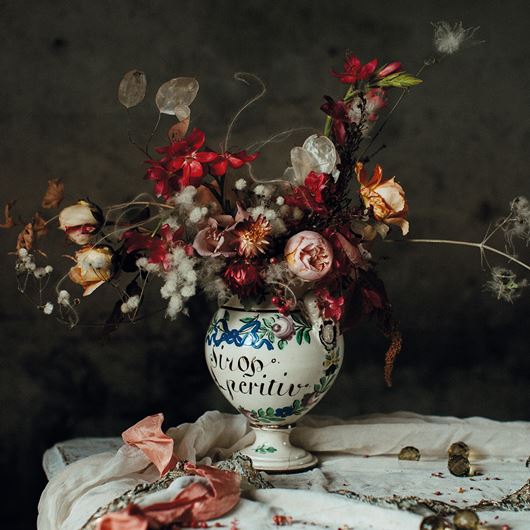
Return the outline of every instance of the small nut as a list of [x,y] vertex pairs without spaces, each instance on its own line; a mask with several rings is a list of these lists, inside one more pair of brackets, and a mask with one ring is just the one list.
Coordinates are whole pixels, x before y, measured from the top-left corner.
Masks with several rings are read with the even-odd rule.
[[469,476],[471,468],[469,460],[465,457],[461,456],[451,456],[448,461],[448,468],[451,473],[455,476],[462,477]]
[[456,456],[462,456],[469,459],[469,455],[470,451],[468,445],[463,442],[459,441],[452,444],[451,445],[448,450],[448,455],[449,457]]
[[419,461],[421,457],[420,451],[416,448],[411,446],[407,446],[402,449],[401,450],[398,456],[398,459],[401,460],[415,461]]

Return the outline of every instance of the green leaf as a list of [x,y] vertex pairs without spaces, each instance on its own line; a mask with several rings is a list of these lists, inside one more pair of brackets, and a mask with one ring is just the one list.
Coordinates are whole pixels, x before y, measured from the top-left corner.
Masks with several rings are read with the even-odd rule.
[[319,392],[321,387],[321,385],[319,384],[315,384],[314,386],[314,390],[315,392]]
[[249,323],[254,321],[258,317],[246,317],[239,320],[244,323]]
[[225,310],[224,314],[223,319],[228,320],[229,320],[230,316],[229,318],[229,314],[227,310]]
[[259,410],[258,408],[257,415],[260,417],[265,417],[266,415],[265,411],[261,408]]
[[284,340],[280,340],[277,344],[278,348],[281,350],[283,350],[287,343],[288,342]]
[[300,345],[302,344],[303,336],[304,329],[300,329],[296,334],[296,342]]
[[269,318],[263,318],[263,320],[264,324],[268,327],[271,327],[273,325],[274,321],[273,319]]
[[309,330],[307,329],[306,329],[303,334],[304,339],[309,345],[311,341]]
[[270,446],[266,448],[266,451],[269,453],[273,453],[277,451],[277,449],[271,446]]
[[267,417],[268,416],[274,416],[274,409],[272,407],[268,407],[266,410]]
[[293,409],[297,410],[300,409],[301,405],[301,401],[299,400],[295,400],[293,403]]
[[268,332],[267,335],[268,338],[271,343],[274,343],[275,339],[275,337],[273,333],[272,332]]
[[386,77],[378,81],[377,85],[381,87],[391,87],[406,88],[414,86],[422,83],[422,80],[412,75],[405,72],[397,72]]

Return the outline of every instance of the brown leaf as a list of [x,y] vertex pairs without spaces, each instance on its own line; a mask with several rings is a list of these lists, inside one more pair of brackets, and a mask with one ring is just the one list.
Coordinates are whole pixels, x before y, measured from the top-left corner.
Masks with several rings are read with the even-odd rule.
[[171,142],[176,142],[181,140],[185,136],[187,131],[189,127],[190,121],[189,117],[179,122],[174,124],[168,131],[168,137]]
[[33,227],[32,223],[27,223],[22,230],[19,235],[17,239],[16,250],[18,251],[23,248],[30,252],[32,247],[34,239],[34,234]]
[[12,201],[7,203],[4,208],[4,215],[5,219],[4,223],[0,224],[0,228],[6,228],[4,229],[12,228],[15,224],[12,215],[12,207],[15,203],[15,201]]
[[42,208],[48,209],[57,208],[62,201],[64,197],[64,183],[59,179],[53,179],[48,181],[48,187],[44,196],[41,204]]
[[33,228],[36,239],[38,239],[46,235],[48,230],[46,220],[41,216],[39,212],[36,212],[33,219]]

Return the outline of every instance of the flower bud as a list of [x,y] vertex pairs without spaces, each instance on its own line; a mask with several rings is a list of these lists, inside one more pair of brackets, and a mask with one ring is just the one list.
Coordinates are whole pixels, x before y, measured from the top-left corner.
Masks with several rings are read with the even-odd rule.
[[70,269],[69,276],[70,280],[82,286],[84,291],[82,296],[88,296],[101,285],[111,279],[114,273],[114,253],[113,249],[107,246],[99,246],[95,247],[89,246],[83,246],[75,255],[76,265]]
[[397,62],[394,62],[390,63],[382,68],[377,74],[377,79],[381,79],[397,71],[401,68],[401,63],[396,61]]
[[70,240],[79,245],[85,245],[89,242],[92,235],[98,231],[103,221],[103,216],[99,207],[89,201],[81,200],[75,204],[67,207],[62,210],[59,215],[59,228],[64,231]]

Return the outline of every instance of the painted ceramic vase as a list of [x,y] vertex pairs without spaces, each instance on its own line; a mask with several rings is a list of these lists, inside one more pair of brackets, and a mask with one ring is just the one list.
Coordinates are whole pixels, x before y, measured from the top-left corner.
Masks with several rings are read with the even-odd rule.
[[344,348],[343,338],[335,321],[321,319],[313,295],[306,295],[301,310],[295,310],[288,316],[281,315],[272,304],[265,303],[250,309],[244,309],[236,298],[221,306],[214,315],[207,332],[205,346],[206,361],[213,380],[227,399],[238,411],[246,416],[256,434],[256,442],[242,452],[251,458],[256,469],[268,471],[293,471],[307,469],[316,465],[317,459],[304,449],[292,446],[289,441],[289,435],[296,422],[313,408],[325,395],[335,380],[342,364]]

